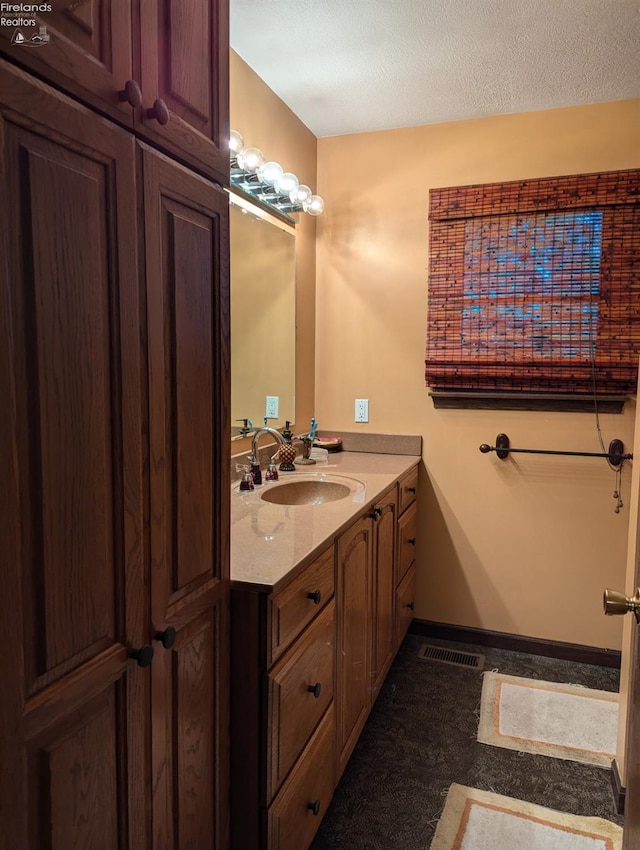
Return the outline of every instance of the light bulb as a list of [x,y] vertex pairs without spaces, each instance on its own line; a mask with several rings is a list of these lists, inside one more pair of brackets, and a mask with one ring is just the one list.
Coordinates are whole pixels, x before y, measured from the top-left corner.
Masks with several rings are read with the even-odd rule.
[[260,181],[269,185],[274,185],[283,175],[283,168],[276,161],[269,161],[260,165],[260,166],[257,170],[257,175]]
[[245,171],[254,172],[261,166],[264,161],[264,155],[259,149],[252,147],[242,149],[242,151],[237,156],[238,167]]
[[306,184],[299,184],[295,189],[290,192],[290,198],[293,203],[303,205],[312,195],[312,191]]
[[230,134],[229,143],[229,147],[230,153],[232,157],[236,156],[243,150],[244,146],[244,140],[241,134],[235,130],[231,130]]
[[274,185],[279,194],[284,195],[289,195],[297,189],[299,182],[295,174],[288,172],[286,172],[278,179]]
[[322,214],[324,210],[324,203],[322,198],[317,195],[311,195],[303,204],[303,211],[314,216]]

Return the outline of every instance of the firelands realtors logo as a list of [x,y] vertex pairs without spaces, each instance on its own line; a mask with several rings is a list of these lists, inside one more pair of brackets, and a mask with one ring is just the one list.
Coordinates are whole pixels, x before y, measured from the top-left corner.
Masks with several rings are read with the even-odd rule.
[[12,44],[22,46],[41,46],[48,43],[50,38],[46,28],[34,16],[39,13],[45,13],[53,11],[51,3],[16,3],[0,2],[0,26],[13,28],[13,34],[11,40]]

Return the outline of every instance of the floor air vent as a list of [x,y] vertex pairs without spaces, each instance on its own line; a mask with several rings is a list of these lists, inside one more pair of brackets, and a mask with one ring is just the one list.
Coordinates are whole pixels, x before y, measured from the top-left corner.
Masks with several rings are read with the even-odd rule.
[[470,653],[452,650],[437,646],[423,644],[419,650],[418,657],[424,660],[432,661],[470,668],[477,670],[482,670],[484,666],[485,655]]

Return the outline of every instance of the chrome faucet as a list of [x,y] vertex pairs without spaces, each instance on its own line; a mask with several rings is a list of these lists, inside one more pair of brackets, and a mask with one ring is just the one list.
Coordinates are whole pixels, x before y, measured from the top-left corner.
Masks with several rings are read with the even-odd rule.
[[287,442],[280,432],[273,428],[265,425],[265,426],[258,428],[254,433],[252,440],[252,444],[250,462],[252,466],[257,466],[259,472],[260,470],[260,464],[257,445],[259,437],[263,434],[269,434],[274,437],[280,446],[287,445]]

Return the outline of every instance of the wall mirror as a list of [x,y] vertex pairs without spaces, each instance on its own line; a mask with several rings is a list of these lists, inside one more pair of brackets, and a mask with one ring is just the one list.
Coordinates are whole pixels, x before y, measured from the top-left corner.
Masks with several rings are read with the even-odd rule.
[[265,415],[270,417],[269,425],[278,428],[295,419],[295,231],[292,227],[231,192],[230,199],[231,382],[232,439],[242,439],[245,419],[252,420],[254,428],[262,426]]

